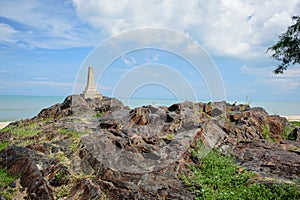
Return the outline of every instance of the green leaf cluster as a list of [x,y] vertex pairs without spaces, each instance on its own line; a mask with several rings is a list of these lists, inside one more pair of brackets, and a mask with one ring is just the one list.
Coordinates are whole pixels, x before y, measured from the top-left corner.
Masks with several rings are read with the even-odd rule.
[[276,74],[281,73],[282,73],[287,69],[289,65],[293,64],[300,63],[300,16],[293,16],[292,18],[295,22],[294,24],[288,27],[286,32],[285,32],[280,36],[279,37],[279,41],[274,45],[268,48],[267,51],[271,51],[273,52],[271,56],[272,57],[280,62],[280,63],[274,71]]

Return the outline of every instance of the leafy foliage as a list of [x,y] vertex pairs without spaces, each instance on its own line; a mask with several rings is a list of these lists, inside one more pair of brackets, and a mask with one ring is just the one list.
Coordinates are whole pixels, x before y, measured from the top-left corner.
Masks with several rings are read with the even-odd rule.
[[7,172],[7,170],[1,167],[0,168],[0,188],[4,186],[4,187],[9,185],[11,182],[15,180],[15,178]]
[[288,27],[287,31],[280,36],[279,37],[279,41],[274,45],[268,48],[267,51],[272,51],[273,53],[271,56],[275,59],[279,61],[280,61],[280,63],[274,71],[276,74],[281,73],[282,73],[287,69],[290,64],[293,64],[300,63],[300,16],[293,16],[292,18],[295,22],[294,24]]
[[19,138],[28,137],[34,136],[42,132],[39,128],[39,126],[37,122],[33,122],[25,126],[24,125],[18,126],[9,126],[1,130],[0,131],[1,132],[10,132],[16,136],[21,137]]
[[0,142],[0,151],[4,149],[4,148],[8,146],[9,143],[7,141],[5,142]]
[[[215,151],[211,151],[204,159],[203,157],[199,166],[191,165],[192,175],[182,177],[186,185],[190,186],[196,196],[195,199],[270,199],[298,199],[300,196],[300,191],[298,186],[285,184],[265,184],[253,183],[250,178],[256,175],[235,164],[233,158],[228,156],[224,156]],[[199,150],[194,152],[194,156],[199,156]]]
[[59,129],[59,133],[69,135],[74,137],[75,138],[79,138],[80,137],[79,133],[73,130],[63,129]]
[[300,121],[293,121],[289,122],[289,123],[298,127],[300,127]]

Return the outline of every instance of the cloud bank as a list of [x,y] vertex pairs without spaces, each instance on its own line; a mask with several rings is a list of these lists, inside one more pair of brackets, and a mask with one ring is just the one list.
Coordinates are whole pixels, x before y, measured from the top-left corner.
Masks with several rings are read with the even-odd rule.
[[198,41],[213,54],[223,56],[229,56],[244,59],[250,59],[258,57],[266,51],[266,46],[272,44],[279,34],[285,30],[291,23],[291,16],[298,14],[300,10],[300,3],[296,0],[285,1],[279,0],[268,1],[248,0],[244,1],[238,0],[213,0],[209,1],[199,0],[180,0],[176,1],[170,0],[150,0],[146,1],[136,0],[121,0],[117,1],[105,0],[73,0],[78,16],[83,20],[106,35],[114,35],[127,30],[144,27],[152,27],[167,28],[182,32],[189,35]]
[[190,36],[195,39],[213,55],[231,57],[241,59],[251,59],[256,58],[265,53],[266,47],[274,42],[279,34],[283,32],[291,23],[291,16],[295,15],[300,13],[300,2],[296,0],[283,1],[279,0],[266,1],[256,0],[212,0],[208,1],[202,0],[149,0],[145,1],[139,0],[70,0],[62,1],[58,0],[48,1],[29,0],[25,1],[19,0],[14,1],[2,0],[0,4],[0,39],[1,43],[19,48],[38,48],[55,49],[75,47],[92,47],[107,38],[121,32],[144,27],[166,28],[181,32]]

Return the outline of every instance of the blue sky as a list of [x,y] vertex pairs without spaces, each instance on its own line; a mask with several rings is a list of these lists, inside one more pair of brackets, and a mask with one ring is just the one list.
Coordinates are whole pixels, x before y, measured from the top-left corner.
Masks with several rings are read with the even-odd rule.
[[[145,1],[137,0],[63,0],[40,1],[36,0],[0,0],[0,95],[38,95],[67,96],[74,91],[74,83],[81,69],[88,66],[82,66],[97,46],[110,38],[131,30],[142,28],[159,28],[171,30],[181,33],[197,42],[207,52],[222,77],[227,100],[276,101],[300,101],[300,65],[291,66],[284,75],[275,75],[272,71],[277,63],[266,53],[266,49],[277,41],[278,37],[292,23],[291,16],[300,14],[300,2],[296,0],[283,1],[279,0],[266,1],[260,0],[214,0],[210,1],[198,0],[149,0]],[[188,62],[179,56],[160,49],[141,49],[137,51],[123,53],[114,59],[104,74],[97,80],[99,90],[106,96],[112,96],[118,83],[124,77],[135,79],[129,72],[140,77],[144,73],[138,73],[140,69],[153,69],[146,76],[155,79],[156,83],[138,86],[132,95],[136,97],[159,98],[172,98],[177,95],[170,89],[174,86],[184,91],[184,83],[179,81],[175,75],[167,78],[170,83],[170,87],[157,82],[155,74],[159,77],[164,69],[176,71],[194,90],[198,99],[209,99],[209,92],[202,77],[195,72]],[[165,41],[169,46],[177,42],[175,40]],[[96,68],[98,63],[89,63]],[[113,48],[106,51],[113,51]]]

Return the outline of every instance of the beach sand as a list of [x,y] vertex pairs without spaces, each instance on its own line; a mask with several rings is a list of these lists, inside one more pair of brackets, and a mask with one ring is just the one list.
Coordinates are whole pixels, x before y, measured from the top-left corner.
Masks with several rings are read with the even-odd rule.
[[287,118],[288,121],[300,121],[300,116],[281,116]]
[[0,122],[0,129],[2,129],[6,127],[10,122],[11,124],[10,120],[9,122]]

